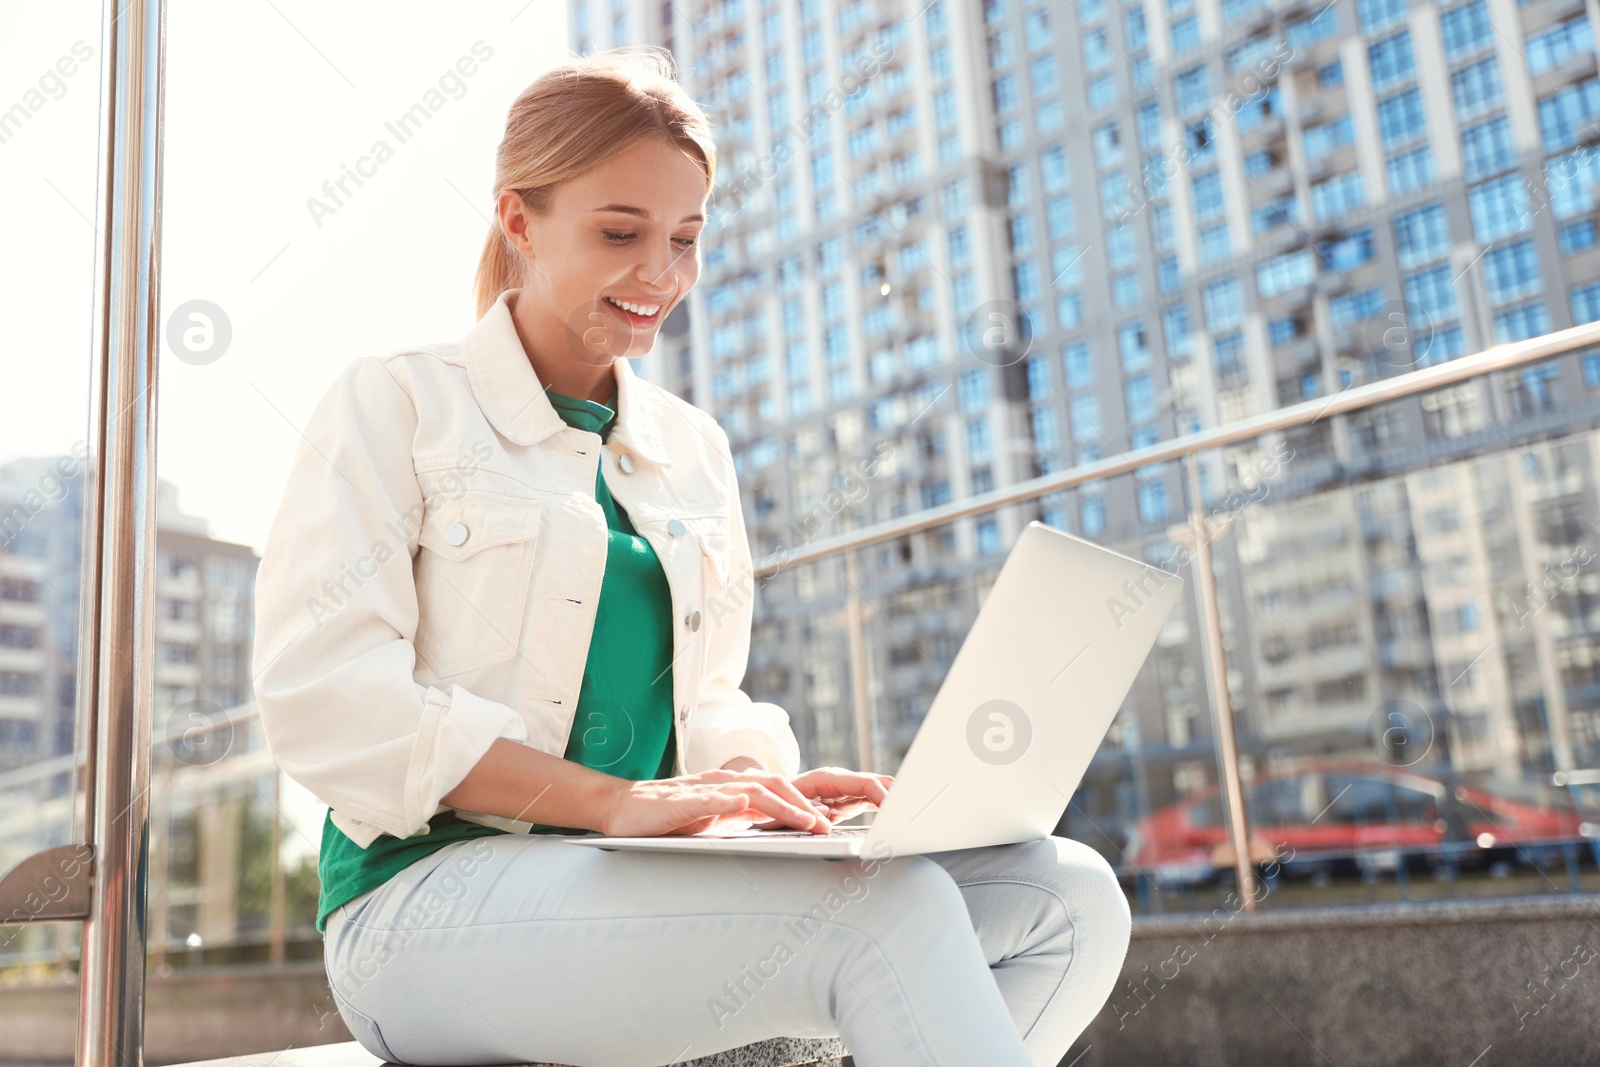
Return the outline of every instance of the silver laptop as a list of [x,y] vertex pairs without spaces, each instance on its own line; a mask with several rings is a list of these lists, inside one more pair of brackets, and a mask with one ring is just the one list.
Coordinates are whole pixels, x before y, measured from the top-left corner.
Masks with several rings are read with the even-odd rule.
[[714,830],[692,835],[617,837],[591,834],[562,837],[572,844],[604,848],[826,857],[908,855],[1042,839],[1054,830],[1181,592],[1181,578],[1033,520],[1013,546],[922,723],[886,797],[868,825],[836,826],[827,835],[789,828]]

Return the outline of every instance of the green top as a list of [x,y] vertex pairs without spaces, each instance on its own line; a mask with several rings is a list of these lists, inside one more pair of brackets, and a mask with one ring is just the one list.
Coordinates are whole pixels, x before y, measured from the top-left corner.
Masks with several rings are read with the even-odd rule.
[[[594,496],[605,512],[609,529],[606,565],[575,716],[564,758],[617,777],[638,780],[671,777],[676,755],[672,701],[672,613],[669,585],[655,552],[614,501],[598,468]],[[457,840],[506,832],[460,819],[449,809],[431,818],[427,834],[402,839],[383,833],[364,850],[333,824],[331,808],[325,818],[319,859],[320,895],[316,928],[325,933],[326,918],[334,909],[383,883],[410,864]],[[574,398],[546,389],[549,400],[567,424],[597,433],[606,440],[616,411],[602,403]],[[530,833],[573,833],[581,830],[535,824]]]

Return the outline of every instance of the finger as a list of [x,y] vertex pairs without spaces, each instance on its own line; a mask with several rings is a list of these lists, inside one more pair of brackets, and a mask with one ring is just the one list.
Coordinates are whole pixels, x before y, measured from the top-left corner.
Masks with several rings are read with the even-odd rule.
[[816,810],[802,797],[802,804],[796,804],[784,798],[758,781],[733,781],[720,786],[720,790],[726,792],[736,792],[745,798],[750,808],[758,815],[767,815],[782,823],[802,830],[811,829],[825,831],[830,823],[825,814]]
[[773,772],[748,770],[727,772],[735,776],[734,781],[757,781],[789,803],[803,809],[809,809],[821,816],[826,816],[826,809],[806,794],[789,777]]
[[793,784],[805,794],[812,797],[829,798],[870,795],[868,791],[874,786],[881,787],[874,777],[845,769],[828,767],[815,769],[807,772],[793,780]]

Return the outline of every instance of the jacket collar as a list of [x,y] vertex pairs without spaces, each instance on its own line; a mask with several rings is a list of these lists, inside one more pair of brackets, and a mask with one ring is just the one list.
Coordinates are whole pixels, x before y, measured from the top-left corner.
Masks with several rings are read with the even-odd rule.
[[[518,336],[509,305],[514,289],[503,291],[466,337],[465,360],[473,395],[495,429],[518,445],[532,445],[569,426],[550,402]],[[664,467],[671,465],[659,431],[661,414],[658,399],[651,394],[651,386],[637,378],[629,358],[619,357],[612,361],[616,380],[615,408],[618,413],[606,439],[625,445],[638,456]]]

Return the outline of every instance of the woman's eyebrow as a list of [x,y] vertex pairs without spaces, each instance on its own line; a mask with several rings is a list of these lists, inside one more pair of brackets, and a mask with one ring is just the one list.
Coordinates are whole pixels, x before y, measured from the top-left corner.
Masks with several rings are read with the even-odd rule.
[[[635,206],[620,204],[610,204],[592,210],[591,213],[602,212],[617,212],[629,214],[644,218],[651,218],[650,214],[646,209]],[[697,213],[682,217],[682,222],[705,221],[705,215]]]

